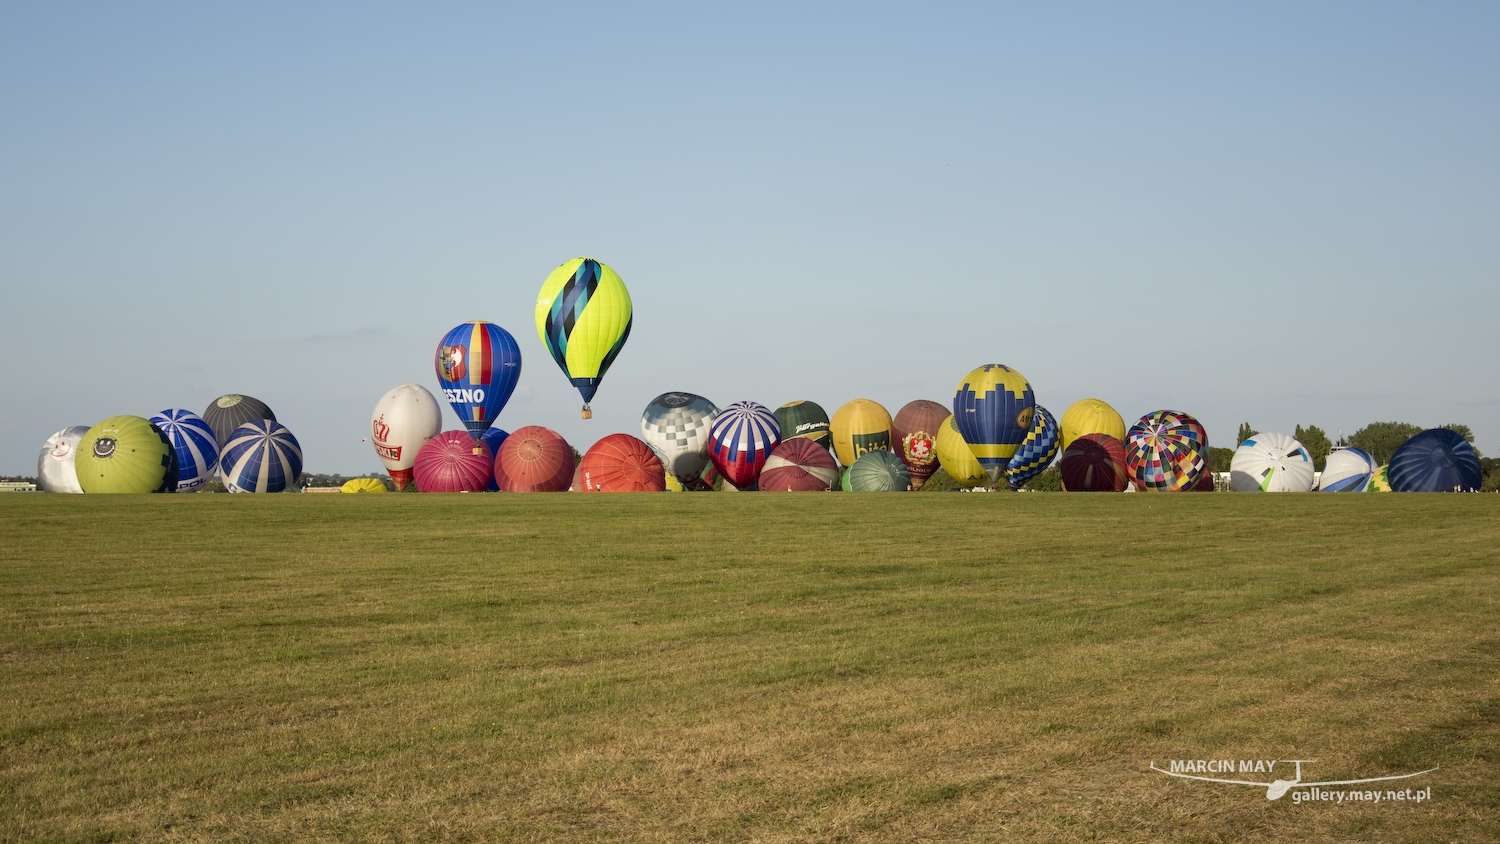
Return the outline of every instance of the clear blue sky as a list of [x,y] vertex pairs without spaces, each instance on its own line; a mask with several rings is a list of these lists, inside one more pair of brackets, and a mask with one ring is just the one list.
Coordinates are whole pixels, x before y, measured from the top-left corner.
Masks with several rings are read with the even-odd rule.
[[[247,393],[267,401],[303,442],[310,472],[378,470],[364,437],[372,404],[392,385],[417,380],[436,392],[432,348],[456,322],[483,317],[509,328],[524,351],[521,385],[499,424],[552,426],[580,448],[613,431],[636,432],[645,402],[668,389],[698,392],[717,402],[817,400],[831,412],[848,399],[948,401],[963,374],[986,361],[1017,367],[1053,411],[1089,395],[1109,400],[1130,420],[1163,406],[1199,415],[1216,445],[1231,445],[1239,422],[1288,433],[1299,422],[1347,432],[1373,420],[1471,424],[1487,454],[1500,452],[1500,4],[1390,4],[976,6],[671,7],[316,4],[0,4],[0,395],[0,472],[32,474],[42,440],[61,427]],[[551,268],[579,254],[600,258],[622,274],[636,302],[635,331],[582,423],[578,398],[535,337],[534,294]]]

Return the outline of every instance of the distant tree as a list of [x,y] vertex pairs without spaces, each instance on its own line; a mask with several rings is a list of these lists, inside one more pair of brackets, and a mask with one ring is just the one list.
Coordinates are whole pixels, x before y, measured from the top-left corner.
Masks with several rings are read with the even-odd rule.
[[1419,426],[1408,423],[1392,422],[1369,423],[1349,438],[1350,445],[1367,451],[1381,465],[1388,463],[1392,455],[1408,438],[1424,430]]
[[[1459,423],[1451,423],[1440,426],[1442,428],[1454,431],[1464,437],[1471,445],[1475,444],[1475,436],[1471,428],[1467,425]],[[1478,450],[1476,446],[1476,454]]]
[[1236,442],[1236,447],[1254,436],[1257,432],[1247,423],[1242,423],[1239,429]]
[[1327,457],[1332,448],[1332,444],[1324,431],[1316,426],[1310,425],[1305,428],[1299,425],[1295,429],[1294,437],[1307,449],[1314,462],[1314,469],[1320,472],[1324,469]]
[[1056,492],[1062,492],[1062,486],[1059,468],[1053,467],[1043,472],[1024,484],[1022,488],[1029,491]]
[[973,484],[961,484],[940,467],[922,486],[919,492],[941,492],[959,489],[968,489],[974,486],[989,486],[989,480],[987,476]]
[[1224,447],[1211,447],[1209,451],[1209,470],[1214,473],[1229,472],[1235,449]]

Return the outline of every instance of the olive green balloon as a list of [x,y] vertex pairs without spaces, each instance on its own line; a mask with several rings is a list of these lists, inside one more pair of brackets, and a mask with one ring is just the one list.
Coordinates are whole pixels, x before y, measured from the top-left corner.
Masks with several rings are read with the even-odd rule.
[[91,427],[79,443],[75,461],[75,468],[80,486],[88,494],[171,492],[175,489],[177,478],[175,451],[166,435],[145,418],[126,415],[109,418]]

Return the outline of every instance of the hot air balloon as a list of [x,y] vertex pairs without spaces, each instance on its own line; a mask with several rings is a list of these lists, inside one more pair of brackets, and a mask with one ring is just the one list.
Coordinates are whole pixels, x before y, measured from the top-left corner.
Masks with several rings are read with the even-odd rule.
[[89,494],[174,492],[177,484],[176,453],[166,435],[145,418],[125,415],[108,418],[88,429],[77,445],[74,462],[77,480],[83,491]]
[[891,428],[892,420],[887,410],[876,402],[866,399],[855,399],[840,407],[835,413],[830,424],[836,456],[844,466],[852,465],[862,454],[872,451],[891,451]]
[[936,402],[925,400],[916,400],[904,405],[897,413],[892,422],[891,435],[893,452],[905,463],[910,473],[913,488],[918,490],[939,467],[936,445],[936,438],[940,427],[950,414],[947,408]]
[[1095,491],[1122,492],[1128,484],[1125,448],[1121,441],[1107,434],[1094,434],[1080,435],[1063,451],[1060,466],[1061,481],[1066,492],[1091,492]]
[[989,483],[990,479],[957,427],[955,418],[951,413],[941,425],[938,432],[935,445],[940,465],[946,473],[964,486],[972,486]]
[[779,425],[773,413],[763,405],[749,400],[730,404],[716,417],[710,427],[709,440],[709,454],[713,464],[726,481],[742,491],[754,485],[764,464],[781,439]]
[[371,416],[372,441],[375,451],[399,491],[403,489],[412,481],[415,458],[421,446],[441,431],[442,419],[440,406],[430,392],[418,384],[406,383],[391,389],[376,404]]
[[783,442],[795,438],[807,438],[827,449],[833,449],[829,415],[821,406],[814,402],[803,400],[797,400],[783,405],[774,412],[783,435]]
[[1315,470],[1311,455],[1301,443],[1288,435],[1271,432],[1261,432],[1243,441],[1235,451],[1231,463],[1231,489],[1235,492],[1308,492],[1313,488]]
[[263,419],[276,420],[275,414],[265,403],[252,397],[236,394],[226,394],[212,401],[201,416],[214,431],[218,450],[222,453],[230,435],[240,426],[246,423]]
[[761,471],[757,482],[761,491],[827,491],[839,481],[838,467],[831,453],[811,437],[797,437],[780,442],[772,452]]
[[365,477],[351,479],[340,486],[340,492],[352,494],[369,493],[385,493],[389,491],[384,483],[374,478]]
[[1392,488],[1389,481],[1389,465],[1387,464],[1379,467],[1373,474],[1365,491],[1368,492],[1391,492]]
[[1191,490],[1207,467],[1208,442],[1205,429],[1194,417],[1178,411],[1160,410],[1143,417],[1129,430],[1125,444],[1128,474],[1135,485],[1144,491],[1161,492],[1181,492]]
[[909,491],[911,487],[910,475],[905,465],[894,453],[887,451],[871,451],[863,454],[849,467],[848,480],[850,492],[896,492]]
[[1476,449],[1461,435],[1444,427],[1423,431],[1413,436],[1397,449],[1391,458],[1388,469],[1390,488],[1396,492],[1464,492],[1477,491],[1483,484],[1482,468]]
[[419,492],[429,493],[483,492],[492,479],[494,456],[482,439],[474,439],[466,431],[443,431],[426,442],[418,452],[413,467],[415,481]]
[[[490,450],[492,455],[498,455],[500,447],[510,434],[504,430],[493,426],[486,430],[480,439]],[[494,474],[492,466],[491,479],[486,489],[487,492],[496,492],[501,491],[499,486],[498,479]]]
[[587,492],[665,492],[665,471],[659,458],[647,443],[627,434],[620,433],[607,436],[596,442],[582,458],[578,465],[573,490]]
[[1322,492],[1361,492],[1365,491],[1378,467],[1370,454],[1362,449],[1350,447],[1337,447],[1329,455],[1318,482],[1318,490]]
[[511,433],[502,445],[494,463],[494,470],[501,489],[506,492],[559,492],[567,490],[573,477],[575,466],[572,448],[560,435],[550,429],[539,426],[525,426]]
[[303,459],[301,448],[294,435],[284,425],[272,420],[263,419],[246,423],[233,432],[221,453],[220,466],[226,489],[232,493],[278,493],[295,484],[301,474]]
[[436,374],[446,398],[471,436],[477,439],[493,424],[513,393],[521,372],[521,355],[516,340],[503,328],[487,321],[471,321],[458,326],[448,332],[437,347],[434,362]]
[[657,451],[667,473],[672,475],[683,485],[690,488],[700,486],[700,474],[708,463],[708,434],[712,421],[720,411],[712,402],[701,396],[684,392],[669,392],[656,397],[646,407],[641,418],[641,430],[644,441]]
[[628,339],[633,320],[632,303],[626,287],[613,269],[591,258],[576,258],[561,265],[548,276],[539,293],[535,313],[538,334],[555,361],[583,397],[582,419],[592,418],[590,403],[600,382]]
[[218,451],[216,435],[208,423],[196,414],[185,409],[176,408],[164,410],[150,417],[149,421],[165,433],[174,448],[179,469],[176,491],[185,492],[204,486],[212,480],[218,469]]
[[1032,428],[1007,465],[1006,478],[1012,489],[1018,489],[1033,478],[1045,471],[1052,463],[1060,449],[1059,428],[1055,418],[1044,408],[1038,405],[1034,409]]
[[75,468],[75,457],[79,443],[89,430],[89,426],[71,426],[57,432],[48,438],[39,455],[37,473],[38,488],[44,492],[66,494],[82,494],[84,490],[79,483]]
[[1078,437],[1093,433],[1105,434],[1122,443],[1126,436],[1126,425],[1120,414],[1104,401],[1093,398],[1086,398],[1071,405],[1064,413],[1059,421],[1061,447],[1064,451]]
[[1032,429],[1036,403],[1032,387],[1020,373],[1004,365],[988,364],[972,371],[959,383],[953,402],[955,424],[977,459],[996,484],[1005,475],[1009,462]]

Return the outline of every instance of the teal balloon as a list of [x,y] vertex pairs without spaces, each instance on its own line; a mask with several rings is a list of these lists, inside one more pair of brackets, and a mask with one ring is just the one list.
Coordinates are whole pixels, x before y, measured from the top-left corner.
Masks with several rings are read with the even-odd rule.
[[910,473],[905,464],[893,452],[882,450],[867,452],[859,457],[849,469],[847,475],[849,491],[857,492],[878,492],[909,491],[911,484]]

